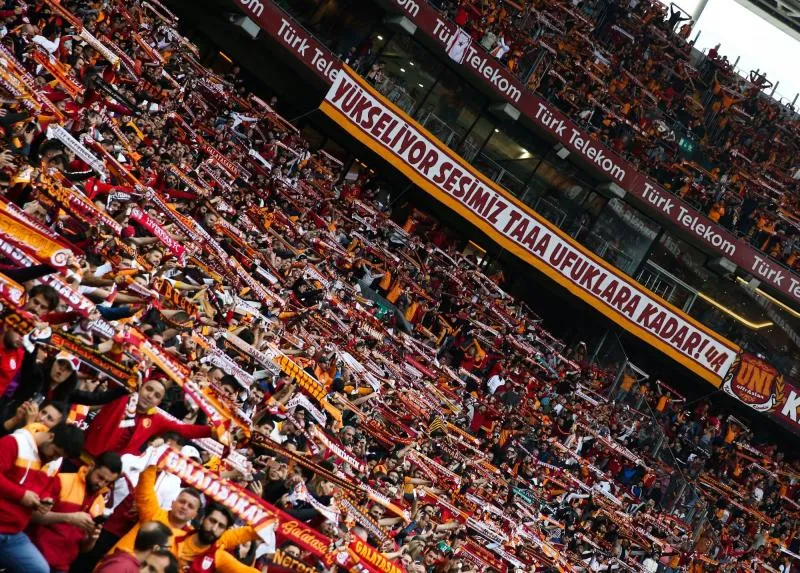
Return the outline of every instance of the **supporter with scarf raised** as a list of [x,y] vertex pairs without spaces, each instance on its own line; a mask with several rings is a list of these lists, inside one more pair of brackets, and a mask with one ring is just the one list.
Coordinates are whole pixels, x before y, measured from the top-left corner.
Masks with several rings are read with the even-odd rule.
[[141,473],[134,493],[134,497],[139,523],[135,526],[114,546],[114,550],[120,550],[132,553],[134,548],[135,540],[141,524],[152,521],[162,523],[171,529],[173,536],[170,547],[172,553],[176,556],[180,554],[178,543],[190,532],[190,523],[200,512],[202,508],[202,496],[198,490],[191,488],[185,488],[173,502],[169,510],[162,509],[159,505],[157,496],[155,492],[156,470],[155,465],[151,465]]
[[180,565],[190,573],[200,573],[211,570],[221,573],[258,573],[258,570],[241,563],[229,552],[238,546],[258,538],[256,533],[251,527],[232,528],[236,519],[227,508],[215,503],[208,503],[203,511],[203,517],[198,528],[177,539],[178,554]]
[[[32,279],[58,287],[54,302],[27,293],[32,312],[64,304],[50,357],[69,343],[81,360],[71,372],[92,388],[93,406],[80,412],[91,428],[86,449],[95,456],[108,449],[136,454],[153,437],[170,428],[192,437],[211,471],[179,457],[172,470],[186,478],[248,488],[286,510],[270,541],[241,556],[259,567],[330,568],[331,558],[372,571],[421,570],[639,569],[659,561],[653,545],[676,547],[694,569],[724,570],[741,551],[777,569],[783,548],[792,551],[794,477],[792,466],[765,448],[752,454],[749,435],[719,440],[723,425],[706,411],[682,418],[679,399],[657,406],[648,387],[610,403],[614,374],[586,364],[574,365],[529,309],[500,290],[501,269],[480,273],[450,232],[414,210],[402,227],[403,205],[394,204],[396,222],[372,199],[385,185],[364,179],[357,197],[334,187],[340,165],[320,151],[313,154],[300,134],[262,101],[234,88],[198,64],[193,48],[175,29],[175,19],[160,2],[111,2],[95,13],[73,3],[35,1],[26,16],[34,25],[20,27],[5,41],[22,62],[3,57],[20,81],[56,80],[51,88],[27,91],[3,108],[39,130],[31,137],[14,127],[18,156],[0,161],[9,185],[7,196],[37,220],[36,237],[57,252],[65,240],[81,265]],[[213,510],[195,531],[182,529],[200,503],[183,493],[184,506],[161,510],[145,499],[138,510],[167,522],[194,551],[189,567],[236,565],[212,539],[232,522]],[[73,64],[86,92],[73,94],[55,61],[40,69],[22,48],[33,43],[34,27],[47,28],[47,41],[66,37],[52,57]],[[12,281],[41,264],[42,252],[20,241],[26,259],[6,247]],[[166,569],[170,558],[143,555],[130,538],[111,558],[133,568],[153,557]],[[672,456],[652,457],[658,434],[635,408],[655,408]],[[378,288],[388,299],[366,299],[360,266],[387,272]],[[27,113],[50,105],[41,98],[59,99],[68,121]],[[718,506],[696,545],[687,534],[708,506]],[[685,471],[700,483],[672,506],[678,476]],[[177,382],[169,396],[141,349]],[[206,416],[214,426],[183,426],[155,408],[161,406],[184,421]],[[231,428],[225,445],[206,436]],[[263,384],[271,399],[262,405],[254,389]],[[414,327],[406,334],[396,329],[402,316]],[[718,552],[711,541],[718,530],[723,541]],[[764,480],[746,479],[754,471],[771,476]],[[72,390],[63,397],[77,402],[80,394]],[[254,157],[266,145],[270,157]],[[25,406],[18,424],[33,410]]]
[[164,378],[149,380],[141,384],[137,392],[129,394],[123,389],[119,390],[120,395],[101,409],[91,422],[88,429],[85,450],[88,455],[93,457],[105,451],[116,451],[121,454],[137,452],[151,438],[167,432],[175,432],[187,438],[201,438],[211,436],[213,430],[207,425],[190,425],[176,422],[158,413],[157,409],[163,398],[168,384]]

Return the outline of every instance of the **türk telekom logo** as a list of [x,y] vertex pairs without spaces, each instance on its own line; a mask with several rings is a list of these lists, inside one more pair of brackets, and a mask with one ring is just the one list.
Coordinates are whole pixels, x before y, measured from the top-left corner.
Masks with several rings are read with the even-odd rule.
[[768,363],[754,355],[742,353],[736,360],[723,382],[723,389],[757,411],[766,412],[774,410],[783,403],[785,390],[785,383],[778,370]]

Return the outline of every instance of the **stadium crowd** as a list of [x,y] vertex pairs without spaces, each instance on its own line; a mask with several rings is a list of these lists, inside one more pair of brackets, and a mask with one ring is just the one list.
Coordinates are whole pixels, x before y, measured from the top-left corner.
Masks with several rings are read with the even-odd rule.
[[[527,1],[501,0],[484,2],[431,0],[434,6],[471,35],[473,39],[528,85],[659,183],[738,236],[791,269],[798,270],[800,223],[796,215],[800,206],[800,166],[796,160],[800,143],[800,119],[793,105],[776,101],[768,95],[774,83],[756,69],[743,78],[717,45],[705,56],[693,51],[691,18],[675,3],[668,6],[658,0],[533,0]],[[374,68],[373,36],[347,53],[366,72],[388,74],[386,70]],[[389,76],[390,82],[404,83],[403,78]],[[350,36],[348,29],[341,31],[345,39]],[[319,13],[331,4],[321,3]]]
[[772,444],[756,443],[745,424],[705,400],[688,403],[677,391],[634,370],[605,371],[590,363],[585,343],[567,347],[548,333],[531,309],[502,291],[500,275],[486,276],[450,231],[414,209],[399,226],[381,187],[367,177],[343,179],[341,162],[309,145],[273,107],[249,92],[235,69],[221,76],[200,65],[196,48],[178,33],[176,16],[157,1],[5,0],[0,11],[0,121],[5,147],[0,156],[3,333],[0,354],[1,433],[0,444],[0,569],[11,573],[349,571],[434,573],[531,571],[793,571],[798,567],[798,463]]

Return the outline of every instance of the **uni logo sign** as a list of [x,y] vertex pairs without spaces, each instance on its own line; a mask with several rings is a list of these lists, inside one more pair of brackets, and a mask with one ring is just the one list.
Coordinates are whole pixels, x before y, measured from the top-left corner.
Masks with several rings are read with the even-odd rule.
[[737,358],[723,382],[723,387],[725,391],[734,396],[757,411],[765,412],[773,410],[784,402],[785,383],[782,376],[777,369],[765,361],[754,355],[742,353]]

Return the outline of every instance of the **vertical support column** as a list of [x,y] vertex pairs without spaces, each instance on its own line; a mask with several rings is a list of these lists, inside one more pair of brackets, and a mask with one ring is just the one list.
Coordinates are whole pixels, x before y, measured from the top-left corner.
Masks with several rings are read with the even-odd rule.
[[694,10],[692,14],[693,22],[697,23],[700,17],[707,5],[709,0],[700,0]]
[[621,382],[625,371],[629,363],[627,359],[618,371],[614,381],[609,389],[607,394],[607,398],[609,401],[613,401],[614,397]]

